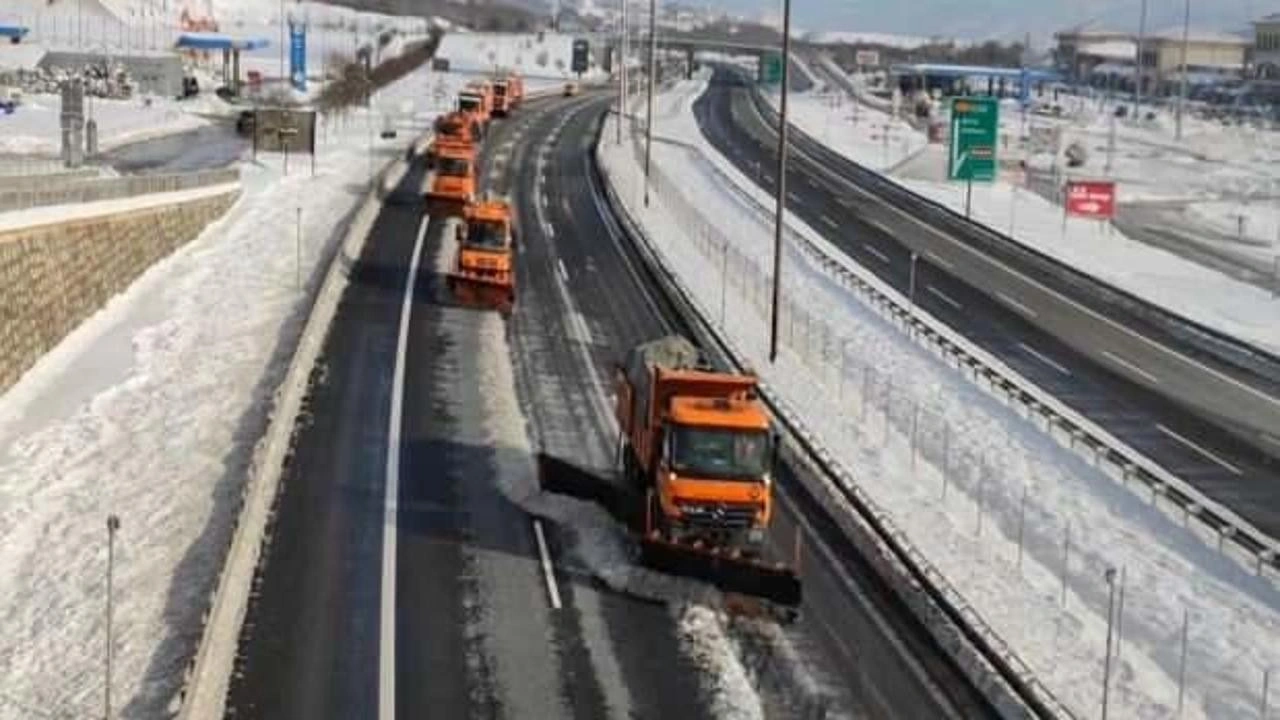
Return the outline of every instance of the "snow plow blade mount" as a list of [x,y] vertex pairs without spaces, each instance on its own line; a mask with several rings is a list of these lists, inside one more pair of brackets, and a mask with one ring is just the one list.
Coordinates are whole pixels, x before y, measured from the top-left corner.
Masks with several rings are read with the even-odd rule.
[[759,598],[791,611],[801,605],[802,593],[799,576],[794,570],[704,547],[673,543],[657,537],[645,535],[644,496],[607,479],[556,458],[538,453],[539,484],[545,492],[569,496],[602,506],[616,519],[626,525],[639,540],[641,565],[658,572],[703,581],[727,594]]
[[455,303],[463,307],[486,310],[495,310],[507,315],[512,311],[514,304],[514,289],[511,285],[459,272],[452,272],[447,275],[447,282],[450,294]]

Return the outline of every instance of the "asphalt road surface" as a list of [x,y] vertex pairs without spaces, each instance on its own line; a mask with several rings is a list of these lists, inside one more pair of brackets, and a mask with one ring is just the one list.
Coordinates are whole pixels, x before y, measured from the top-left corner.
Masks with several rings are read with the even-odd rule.
[[216,122],[190,131],[125,145],[103,154],[100,162],[126,174],[162,174],[190,172],[222,168],[240,160],[250,146],[248,140],[236,135],[234,122]]
[[[1272,457],[1184,408],[1096,363],[1046,333],[1013,308],[950,274],[948,268],[924,255],[916,263],[916,304],[1120,439],[1274,537],[1280,537],[1280,466]],[[912,254],[898,238],[921,232],[903,219],[893,223],[885,213],[876,223],[867,222],[861,200],[819,181],[823,173],[805,153],[792,153],[787,186],[795,189],[787,208],[824,235],[857,262],[905,294],[909,289]],[[754,108],[746,87],[731,80],[731,74],[719,68],[709,89],[693,106],[702,130],[715,147],[766,190],[773,191],[776,161],[774,143],[761,143],[759,138],[777,135]],[[824,169],[853,181],[858,175],[836,163]]]

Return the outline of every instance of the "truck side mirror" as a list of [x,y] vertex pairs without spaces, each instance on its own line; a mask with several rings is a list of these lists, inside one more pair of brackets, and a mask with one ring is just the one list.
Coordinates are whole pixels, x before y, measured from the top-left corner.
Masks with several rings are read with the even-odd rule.
[[772,473],[776,478],[781,466],[781,458],[780,451],[782,440],[780,433],[775,432],[771,433],[770,458],[770,465]]

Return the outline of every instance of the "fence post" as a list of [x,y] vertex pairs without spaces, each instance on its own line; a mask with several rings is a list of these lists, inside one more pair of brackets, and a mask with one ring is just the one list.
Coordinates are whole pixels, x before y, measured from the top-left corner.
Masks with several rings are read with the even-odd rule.
[[1264,669],[1259,717],[1263,720],[1267,720],[1268,710],[1269,681],[1270,673],[1270,668]]
[[1115,643],[1116,647],[1115,654],[1116,659],[1119,660],[1121,655],[1124,610],[1126,586],[1127,566],[1122,566],[1120,572],[1120,583],[1116,615],[1116,632]]
[[1069,565],[1070,539],[1070,521],[1065,525],[1064,534],[1062,572],[1062,580],[1060,604],[1064,609],[1066,606]]
[[1187,609],[1184,607],[1181,637],[1181,649],[1179,666],[1178,685],[1178,692],[1176,717],[1181,717],[1184,703],[1188,641],[1189,617]]
[[1020,506],[1020,510],[1017,535],[1017,557],[1016,566],[1021,575],[1023,555],[1023,550],[1025,521],[1028,493],[1028,485],[1024,483]]

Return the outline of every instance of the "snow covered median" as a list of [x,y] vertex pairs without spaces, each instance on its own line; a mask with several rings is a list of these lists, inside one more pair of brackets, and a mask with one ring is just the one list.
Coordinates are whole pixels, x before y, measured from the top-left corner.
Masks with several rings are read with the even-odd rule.
[[[767,262],[772,244],[772,226],[749,199],[757,189],[726,162],[706,155],[708,146],[695,130],[678,136],[703,148],[701,153],[663,143],[654,145],[654,165],[660,171],[653,208],[643,210],[641,170],[632,144],[615,145],[609,132],[602,147],[604,168],[618,193],[701,304],[705,314],[728,333],[784,401],[805,411],[810,425],[861,486],[1061,701],[1081,716],[1093,715],[1100,705],[1107,640],[1109,589],[1105,571],[1114,567],[1116,587],[1125,587],[1119,642],[1113,658],[1111,709],[1116,717],[1170,716],[1177,705],[1183,618],[1188,618],[1185,717],[1250,717],[1260,704],[1264,672],[1280,663],[1280,595],[1272,581],[1253,576],[1233,560],[1217,553],[1209,540],[1165,515],[972,383],[965,376],[913,342],[834,279],[816,259],[789,245],[782,331],[783,350],[777,365],[767,362]],[[662,107],[686,109],[701,88],[686,82],[661,99]],[[660,130],[689,129],[692,118],[663,120]],[[822,237],[796,221],[791,228],[824,248]]]

